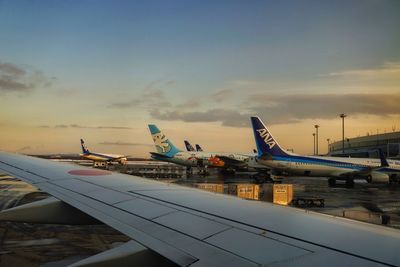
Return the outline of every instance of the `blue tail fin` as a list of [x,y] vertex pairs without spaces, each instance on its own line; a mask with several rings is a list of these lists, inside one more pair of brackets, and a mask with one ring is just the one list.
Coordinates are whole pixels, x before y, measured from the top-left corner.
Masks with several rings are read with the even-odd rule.
[[186,150],[190,152],[195,151],[192,145],[186,140],[184,140],[184,145],[185,143]]
[[83,154],[87,154],[90,153],[86,146],[85,145],[84,140],[82,139],[80,139],[81,145],[82,150]]
[[261,156],[267,154],[267,155],[278,156],[283,156],[288,155],[279,145],[270,133],[266,127],[261,120],[257,117],[251,117],[251,120],[255,139],[257,148],[258,156]]
[[195,146],[197,151],[199,152],[203,152],[203,149],[199,146],[201,145],[197,144]]
[[171,141],[159,130],[157,126],[153,124],[149,124],[148,126],[157,150],[157,152],[161,154],[170,157],[172,157],[177,153],[181,151],[173,145]]
[[380,159],[381,165],[380,167],[389,167],[389,165],[385,156],[382,150],[383,149],[378,149],[378,151]]

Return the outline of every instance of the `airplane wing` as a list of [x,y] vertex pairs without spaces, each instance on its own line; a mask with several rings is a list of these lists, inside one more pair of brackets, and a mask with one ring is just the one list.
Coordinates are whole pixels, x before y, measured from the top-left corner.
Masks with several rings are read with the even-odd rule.
[[0,152],[0,170],[5,172],[37,187],[41,190],[127,235],[137,243],[181,266],[338,266],[400,266],[400,254],[398,250],[400,243],[400,234],[399,230],[378,226],[268,203],[241,199],[232,196],[203,191],[197,189],[168,184],[138,177],[66,164],[25,156]]
[[222,160],[225,164],[226,165],[236,167],[245,167],[247,164],[247,162],[240,160],[238,160],[228,156],[218,155],[215,156]]
[[154,152],[149,152],[150,154],[157,157],[162,158],[170,159],[171,157],[165,155],[160,153]]

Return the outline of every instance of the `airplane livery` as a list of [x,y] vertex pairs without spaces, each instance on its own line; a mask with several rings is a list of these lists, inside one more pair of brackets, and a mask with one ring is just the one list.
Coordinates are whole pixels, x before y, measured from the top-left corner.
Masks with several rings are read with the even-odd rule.
[[185,166],[189,168],[194,167],[211,167],[226,168],[235,167],[231,164],[229,164],[222,159],[224,156],[228,161],[228,158],[241,163],[246,165],[249,157],[244,155],[233,153],[217,153],[198,151],[193,150],[187,151],[183,151],[174,146],[172,142],[160,131],[156,125],[150,124],[148,126],[154,143],[156,148],[157,152],[150,152],[152,158],[157,160],[169,162]]
[[329,177],[329,184],[333,185],[338,180],[345,180],[348,185],[354,185],[354,179],[365,179],[369,182],[383,182],[387,183],[400,177],[400,161],[391,160],[387,160],[380,150],[380,159],[353,158],[318,156],[306,156],[298,155],[282,149],[262,121],[257,117],[251,117],[252,125],[258,153],[259,162],[269,167],[274,170],[278,170],[295,175],[322,177]]
[[107,163],[113,162],[117,162],[122,165],[126,163],[127,161],[127,157],[123,155],[96,153],[90,152],[88,148],[87,148],[83,139],[80,139],[82,151],[82,154],[80,154],[81,157],[87,159],[92,160],[95,162],[109,162]]

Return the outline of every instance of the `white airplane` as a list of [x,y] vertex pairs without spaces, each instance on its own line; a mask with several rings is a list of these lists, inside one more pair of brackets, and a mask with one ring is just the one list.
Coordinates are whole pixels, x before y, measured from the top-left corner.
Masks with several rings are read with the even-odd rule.
[[[237,158],[236,154],[228,154],[224,153],[222,156],[220,152],[217,156],[219,159],[223,161],[225,167],[229,166],[233,169],[239,170],[254,171],[263,171],[270,170],[266,166],[258,163],[257,153],[249,154],[240,154],[241,156]],[[192,146],[188,140],[184,140],[185,147],[188,152],[192,152],[196,151],[199,152],[203,152],[203,150],[198,143],[195,145],[196,149]]]
[[189,141],[185,140],[184,139],[184,143],[187,151],[194,151],[203,152],[203,150],[199,144],[195,144],[195,148],[191,145]]
[[162,161],[170,162],[188,167],[202,167],[206,166],[224,168],[230,167],[225,165],[224,161],[220,160],[220,156],[228,156],[234,159],[244,161],[249,157],[240,154],[232,153],[219,153],[213,152],[193,151],[183,151],[174,146],[172,142],[160,131],[156,125],[150,124],[148,126],[157,151],[158,152],[150,152],[152,158]]
[[348,185],[354,185],[354,179],[365,179],[369,182],[381,182],[388,183],[390,180],[400,176],[400,161],[390,160],[386,160],[382,152],[380,150],[380,159],[360,158],[338,157],[312,156],[305,156],[292,153],[284,150],[273,137],[271,133],[258,117],[251,117],[252,125],[258,152],[259,162],[275,170],[279,170],[294,175],[322,177],[329,177],[329,185],[335,185],[336,179],[341,180],[345,180]]
[[128,158],[124,155],[108,154],[100,153],[96,153],[90,152],[88,148],[86,146],[83,139],[80,139],[82,151],[82,154],[80,154],[81,157],[87,159],[92,160],[95,162],[106,162],[108,163],[113,162],[117,162],[122,165],[126,164]]
[[94,219],[107,225],[128,236],[132,240],[109,250],[71,264],[70,267],[94,266],[169,266],[173,264],[180,266],[301,266],[361,266],[365,267],[380,266],[400,266],[400,254],[398,250],[400,242],[400,230],[369,224],[284,206],[263,202],[246,200],[235,197],[128,175],[14,154],[4,152],[0,152],[0,170],[24,181],[53,196],[46,199],[2,211],[0,215],[0,220],[5,221],[40,223],[93,224]]

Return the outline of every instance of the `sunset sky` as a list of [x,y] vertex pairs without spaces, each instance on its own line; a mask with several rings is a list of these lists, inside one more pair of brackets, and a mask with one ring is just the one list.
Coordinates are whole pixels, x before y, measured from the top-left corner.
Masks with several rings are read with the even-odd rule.
[[251,115],[259,115],[281,145],[300,153],[312,154],[314,124],[320,124],[320,152],[327,152],[327,139],[341,140],[341,126],[340,113],[346,113],[346,137],[400,130],[400,0],[298,1],[204,1],[0,1],[0,150],[28,153],[80,153],[79,139],[84,137],[89,148],[94,151],[148,157],[148,152],[154,150],[147,126],[148,122],[157,124],[177,146],[183,148],[183,139],[200,144],[206,151],[249,152],[255,147],[249,119]]

